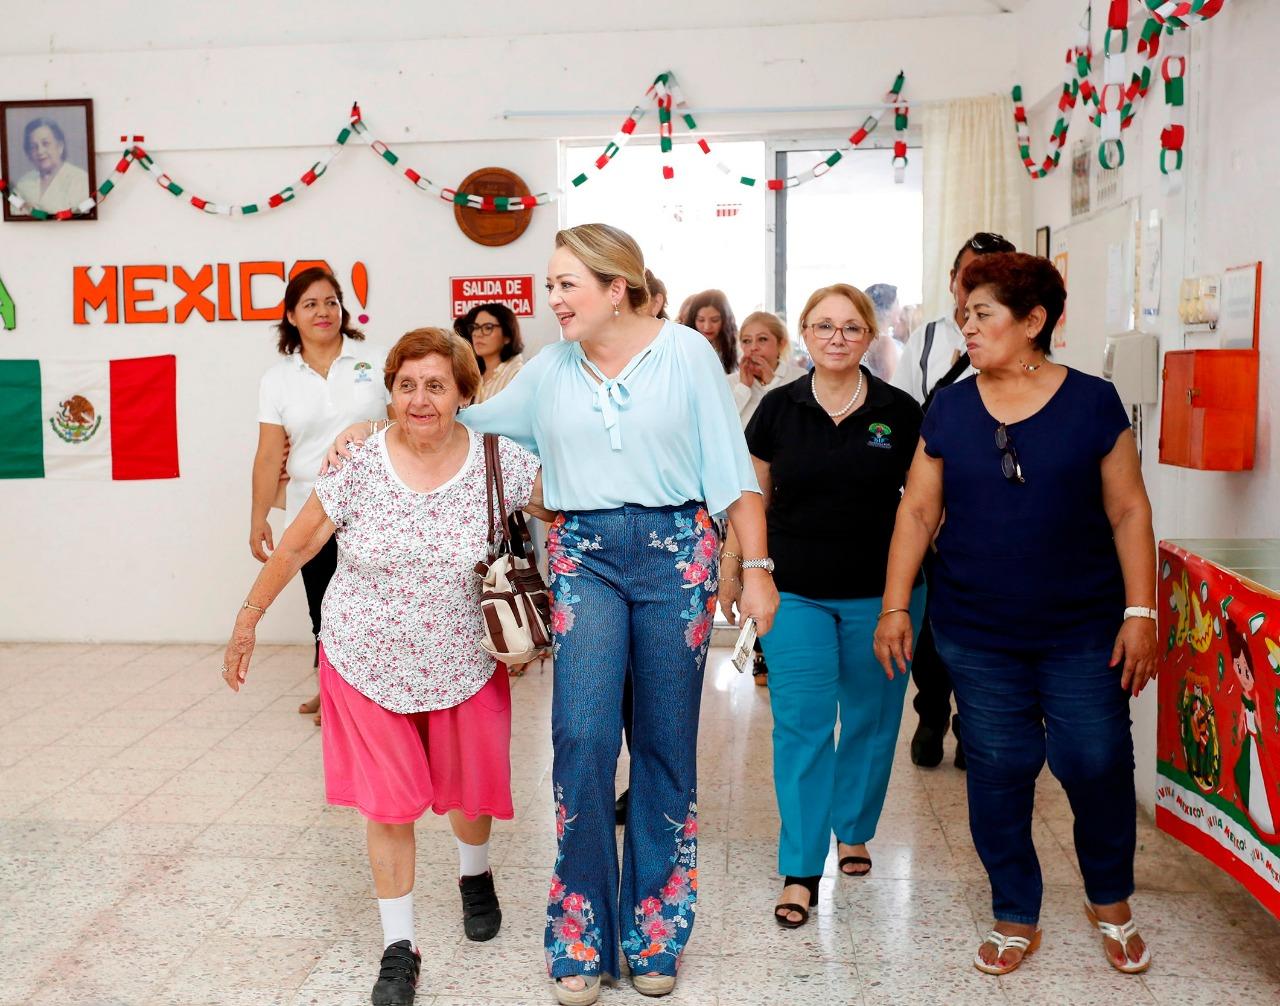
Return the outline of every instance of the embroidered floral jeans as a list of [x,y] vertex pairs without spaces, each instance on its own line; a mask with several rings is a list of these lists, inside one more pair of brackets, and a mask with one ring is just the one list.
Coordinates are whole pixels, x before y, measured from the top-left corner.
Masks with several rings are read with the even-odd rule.
[[[556,657],[552,717],[558,853],[549,896],[545,948],[550,976],[619,974],[619,946],[633,972],[674,975],[693,927],[697,887],[696,751],[701,687],[716,602],[718,539],[704,505],[691,503],[675,507],[634,507],[565,514],[549,529],[548,542]],[[625,835],[620,895],[614,816],[614,779],[622,732],[622,693],[628,664],[632,674],[633,714],[629,815]]]

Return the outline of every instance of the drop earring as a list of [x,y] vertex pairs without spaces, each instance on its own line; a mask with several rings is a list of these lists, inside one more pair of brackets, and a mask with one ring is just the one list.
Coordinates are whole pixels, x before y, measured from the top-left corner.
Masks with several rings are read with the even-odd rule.
[[620,313],[618,309],[618,302],[614,300],[613,305],[613,316],[616,318],[620,316]]

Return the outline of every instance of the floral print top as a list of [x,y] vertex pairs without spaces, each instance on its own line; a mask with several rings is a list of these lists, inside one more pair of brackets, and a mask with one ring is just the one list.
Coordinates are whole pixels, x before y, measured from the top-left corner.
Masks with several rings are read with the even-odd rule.
[[[480,579],[474,566],[487,558],[486,480],[482,436],[471,433],[469,453],[458,473],[431,493],[409,489],[396,473],[387,452],[385,430],[370,438],[343,468],[318,480],[314,491],[336,530],[338,564],[323,601],[321,641],[334,668],[356,690],[389,711],[406,714],[454,707],[476,694],[491,677],[496,663],[481,647]],[[527,505],[540,466],[537,458],[510,440],[499,438],[499,452],[508,512]]]

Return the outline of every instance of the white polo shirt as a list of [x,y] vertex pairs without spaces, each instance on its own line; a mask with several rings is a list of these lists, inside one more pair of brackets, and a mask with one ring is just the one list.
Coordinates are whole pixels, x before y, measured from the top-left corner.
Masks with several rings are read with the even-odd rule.
[[291,444],[286,469],[290,479],[286,491],[286,521],[292,522],[311,493],[321,463],[334,439],[346,427],[365,420],[386,418],[390,396],[383,379],[386,349],[343,336],[342,352],[332,364],[327,378],[323,378],[304,361],[300,351],[281,358],[264,373],[260,385],[258,422],[283,426]]
[[[926,364],[922,364],[928,324],[919,326],[909,337],[892,378],[889,383],[911,395],[921,405],[929,391],[951,368],[965,350],[965,339],[954,318],[952,311],[934,321],[934,334]],[[957,381],[973,376],[976,372],[971,366],[957,377]]]

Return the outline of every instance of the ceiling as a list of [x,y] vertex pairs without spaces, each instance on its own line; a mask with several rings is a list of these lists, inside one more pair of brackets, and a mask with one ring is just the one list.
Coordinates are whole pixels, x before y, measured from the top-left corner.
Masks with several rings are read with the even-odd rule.
[[347,0],[310,0],[299,16],[299,5],[262,3],[258,0],[187,0],[182,17],[174,16],[171,0],[102,0],[86,18],[83,0],[44,0],[25,7],[22,17],[6,18],[6,31],[0,34],[0,54],[100,52],[391,40],[541,34],[565,34],[660,30],[714,30],[721,28],[946,17],[992,16],[1020,10],[1029,0],[789,0],[781,5],[777,0],[602,0],[592,4],[570,5],[532,0],[490,0],[482,5],[404,0],[380,0],[372,7],[363,9]]

